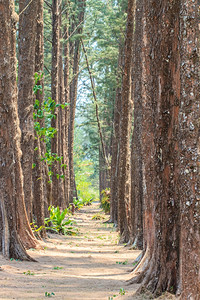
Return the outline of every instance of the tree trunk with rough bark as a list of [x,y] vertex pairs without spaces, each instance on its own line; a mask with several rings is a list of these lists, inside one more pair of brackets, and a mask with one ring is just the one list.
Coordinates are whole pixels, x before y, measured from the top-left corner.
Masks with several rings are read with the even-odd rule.
[[19,0],[19,45],[18,43],[19,50],[19,58],[18,65],[19,63],[18,78],[18,109],[20,121],[20,126],[22,133],[21,147],[22,149],[22,167],[24,178],[24,189],[25,201],[28,217],[30,222],[32,219],[32,203],[33,199],[32,190],[32,169],[34,150],[34,133],[33,110],[33,89],[34,83],[35,61],[35,45],[36,33],[37,5],[37,1],[34,1],[29,4],[29,0]]
[[[65,5],[67,6],[65,17],[64,36],[63,34],[64,42],[64,91],[65,103],[69,104],[70,100],[69,97],[69,68],[70,70],[69,61],[69,54],[70,56],[69,49],[69,1],[67,0],[66,1]],[[65,138],[65,142],[63,145],[63,152],[65,156],[65,161],[66,165],[63,171],[65,176],[64,181],[64,190],[66,202],[67,206],[69,206],[69,196],[70,188],[69,167],[69,156],[68,149],[69,151],[68,142],[68,136],[69,116],[69,105],[65,108],[64,121]]]
[[[51,82],[51,88],[52,100],[54,100],[56,104],[58,104],[59,94],[58,84],[59,84],[58,80],[59,76],[59,62],[60,40],[60,35],[59,12],[59,5],[60,1],[58,0],[53,0],[52,3],[52,59]],[[57,176],[59,172],[58,161],[54,161],[52,165],[52,203],[55,207],[59,205],[59,182]],[[54,154],[58,155],[58,131],[54,136],[51,141],[51,150],[52,154]],[[57,107],[54,112],[56,118],[53,118],[51,124],[52,127],[58,130],[58,112]]]
[[128,242],[130,237],[128,215],[129,217],[130,195],[130,142],[132,119],[132,110],[133,108],[131,96],[131,82],[133,51],[134,20],[135,10],[135,1],[129,0],[128,5],[127,28],[125,46],[125,58],[123,79],[122,88],[121,120],[120,125],[120,136],[119,171],[118,194],[118,223],[121,237],[119,242]]
[[179,145],[180,149],[179,160],[180,164],[179,171],[179,188],[181,233],[180,238],[180,293],[182,289],[181,299],[198,299],[200,296],[200,166],[199,162],[200,154],[200,115],[199,102],[200,96],[199,73],[200,46],[199,41],[200,34],[197,21],[199,16],[198,7],[199,9],[199,1],[181,0],[181,11],[180,34],[181,46],[180,50],[181,54],[181,86],[180,107],[179,120],[180,126]]
[[[74,131],[75,115],[76,105],[77,95],[78,75],[79,69],[80,47],[80,43],[81,43],[80,39],[79,39],[75,41],[74,45],[72,45],[71,49],[73,69],[72,71],[73,77],[73,79],[70,86],[70,109],[69,126],[68,143],[69,151],[68,149],[69,155],[69,160],[70,182],[70,189],[69,202],[73,204],[74,190],[74,185],[75,187],[74,178],[74,171],[73,158],[74,136]],[[80,0],[82,1],[78,1],[79,16],[78,17],[78,24],[74,21],[76,27],[79,24],[83,23],[85,12],[85,10],[86,0]],[[83,29],[83,25],[80,25],[77,30],[77,34],[81,34]]]
[[198,44],[198,25],[194,22],[198,14],[198,8],[197,1],[182,0],[174,2],[153,0],[148,2],[144,0],[143,31],[142,72],[142,102],[143,108],[142,137],[143,181],[144,237],[145,255],[135,271],[138,275],[134,281],[141,282],[143,287],[147,288],[155,295],[159,295],[165,291],[170,291],[181,295],[181,299],[198,299],[199,291],[199,226],[198,188],[199,182],[198,158],[199,154],[199,104],[197,99],[199,95],[198,76],[199,61]]
[[[45,177],[44,166],[41,160],[42,152],[42,147],[45,147],[45,145],[41,145],[44,143],[37,134],[35,131],[34,149],[38,149],[34,151],[34,156],[33,163],[34,161],[33,174],[33,204],[34,214],[38,228],[43,227],[40,231],[41,238],[46,236],[44,220],[45,216],[44,209],[46,202],[46,210],[48,206],[47,199],[45,199],[46,193],[44,195],[44,191],[46,188],[46,182]],[[39,74],[43,74],[44,64],[44,51],[43,28],[43,0],[34,0],[38,3],[37,12],[36,40],[35,55],[35,72]],[[38,91],[35,97],[39,102],[41,107],[44,100],[44,82],[43,78],[36,84],[42,86],[42,91]],[[39,118],[34,121],[40,123],[41,128],[44,127],[44,118],[39,120]]]
[[[20,139],[21,135],[17,110],[16,57],[15,45],[16,37],[16,24],[18,20],[18,17],[14,11],[14,1],[0,1],[0,54],[0,73],[3,75],[0,79],[0,201],[1,241],[1,250],[4,256],[11,258],[26,260],[32,260],[30,256],[26,253],[25,248],[28,244],[22,242],[29,240],[29,233],[30,235],[30,242],[37,243],[33,236],[29,225],[24,202],[23,182],[23,178],[21,166],[21,154]],[[20,237],[19,233],[24,234],[25,235],[23,241]]]
[[143,247],[143,186],[142,163],[142,142],[141,138],[142,124],[142,75],[141,71],[142,69],[142,40],[143,34],[142,27],[143,5],[143,1],[137,1],[136,12],[136,18],[134,38],[134,58],[132,74],[133,81],[132,82],[132,96],[134,100],[134,128],[132,137],[131,152],[131,218],[131,237],[130,244],[133,244],[133,248],[142,249]]
[[[61,160],[59,163],[59,194],[59,206],[62,208],[66,208],[65,192],[64,185],[64,168],[61,166],[65,164],[65,158],[66,160],[65,154],[64,147],[63,149],[65,142],[65,109],[64,109],[60,106],[58,110],[58,129],[59,127],[58,134],[58,154],[60,158],[61,156]],[[63,57],[63,43],[61,39],[62,35],[62,15],[61,6],[60,4],[59,11],[59,25],[60,37],[60,41],[59,58],[58,87],[59,91],[58,100],[59,104],[64,105],[65,103],[64,84]]]

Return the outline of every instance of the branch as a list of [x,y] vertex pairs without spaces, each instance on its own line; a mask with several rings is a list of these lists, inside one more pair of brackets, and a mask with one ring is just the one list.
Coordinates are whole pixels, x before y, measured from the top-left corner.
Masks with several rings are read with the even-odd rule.
[[47,2],[49,1],[44,0],[44,2],[52,11],[52,5]]
[[[81,21],[69,36],[65,41],[66,43],[70,38],[76,31],[79,27],[84,21],[85,20]],[[63,35],[62,38],[64,38],[67,33],[68,29],[67,27],[67,29]]]
[[28,6],[24,6],[26,7],[19,13],[19,16],[26,10],[33,1],[34,0],[30,0],[30,2],[26,5]]
[[81,38],[81,42],[84,54],[85,54],[85,58],[87,66],[88,71],[89,73],[91,84],[93,95],[96,111],[96,115],[98,127],[99,134],[101,143],[103,156],[105,160],[107,166],[109,169],[109,164],[108,159],[106,154],[105,145],[104,143],[102,131],[99,116],[99,110],[97,100],[95,89],[94,83],[92,75],[90,68],[88,59],[86,50],[82,39]]

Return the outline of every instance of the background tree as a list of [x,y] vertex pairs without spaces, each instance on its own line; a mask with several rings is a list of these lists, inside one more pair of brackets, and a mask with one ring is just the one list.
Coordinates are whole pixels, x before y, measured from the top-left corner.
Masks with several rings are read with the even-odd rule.
[[130,189],[131,185],[130,178],[130,142],[132,123],[132,113],[133,107],[131,91],[132,70],[133,56],[133,44],[134,26],[135,6],[135,2],[131,0],[128,4],[127,27],[125,45],[125,58],[123,78],[122,87],[122,97],[120,123],[120,139],[119,162],[119,177],[117,197],[118,197],[118,223],[121,236],[120,241],[124,243],[129,241],[130,236],[128,220],[129,214],[128,210],[130,205]]

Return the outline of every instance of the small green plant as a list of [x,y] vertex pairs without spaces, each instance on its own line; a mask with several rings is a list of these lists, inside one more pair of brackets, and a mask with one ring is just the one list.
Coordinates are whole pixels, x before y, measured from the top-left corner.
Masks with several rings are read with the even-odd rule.
[[127,260],[123,262],[118,262],[117,260],[116,264],[125,265],[129,264],[128,263],[128,260]]
[[119,294],[122,296],[125,295],[126,291],[125,292],[124,288],[120,288]]
[[56,270],[60,270],[64,268],[63,267],[59,267],[57,266],[52,269]]
[[103,209],[105,213],[109,213],[110,211],[110,189],[108,188],[106,189],[101,191],[102,197],[101,202],[101,206]]
[[24,275],[35,275],[35,273],[30,271],[29,269],[27,272],[23,272]]
[[105,219],[105,217],[98,213],[96,214],[92,217],[92,220],[101,220]]
[[116,295],[112,295],[114,296],[109,297],[108,300],[114,300],[112,299],[118,296]]
[[50,217],[45,219],[45,226],[47,230],[52,230],[57,233],[65,235],[76,235],[77,233],[73,227],[71,226],[74,224],[72,220],[65,216],[70,213],[68,208],[64,209],[61,213],[59,206],[55,207],[53,206],[49,206]]
[[55,293],[51,292],[53,293],[45,292],[45,297],[50,297],[55,296]]
[[17,262],[22,260],[18,259],[10,258],[10,261],[16,261]]

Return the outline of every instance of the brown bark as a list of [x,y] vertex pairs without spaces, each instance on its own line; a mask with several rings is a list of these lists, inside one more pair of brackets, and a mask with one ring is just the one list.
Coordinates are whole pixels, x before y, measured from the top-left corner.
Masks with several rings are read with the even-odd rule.
[[[63,158],[59,164],[59,176],[64,175],[64,169],[61,164],[65,164],[65,158],[66,160],[65,153],[64,148],[63,148],[65,144],[65,110],[60,107],[59,106],[58,115],[58,120],[59,126],[58,124],[59,129],[58,134],[58,156]],[[59,104],[64,104],[65,102],[64,87],[64,81],[63,60],[63,43],[64,42],[60,41],[59,58],[59,70],[58,85],[59,91],[58,100]],[[59,200],[58,202],[60,207],[65,208],[66,208],[66,203],[65,196],[64,191],[65,193],[64,186],[64,178],[59,177]],[[59,24],[60,38],[62,35],[62,29],[61,31],[62,25],[62,19],[61,6],[60,4],[59,15]]]
[[[198,268],[193,267],[199,264],[198,252],[199,246],[198,238],[199,230],[196,225],[199,214],[198,210],[194,211],[198,196],[194,186],[198,183],[198,172],[193,172],[198,162],[193,158],[198,156],[198,127],[190,126],[200,117],[197,108],[197,82],[197,72],[198,66],[191,54],[189,45],[194,49],[197,42],[197,25],[195,30],[195,22],[189,16],[190,24],[185,22],[184,15],[192,14],[197,16],[197,3],[193,4],[182,0],[182,7],[186,8],[187,13],[182,16],[181,5],[181,1],[172,2],[164,1],[144,1],[143,30],[142,59],[142,108],[143,114],[141,139],[142,143],[143,176],[144,244],[146,251],[144,258],[135,270],[140,273],[135,281],[142,282],[142,286],[152,291],[156,296],[167,290],[176,293],[182,293],[182,299],[194,298],[199,296],[198,277]],[[187,35],[184,25],[189,26],[191,32]],[[194,199],[191,207],[186,204],[189,199]],[[191,73],[191,67],[195,70],[192,77],[184,75]],[[180,28],[180,15],[182,19],[182,32]],[[189,264],[187,258],[191,259]],[[191,236],[193,241],[191,245]],[[180,48],[182,51],[180,56]]]
[[[41,144],[44,143],[37,135],[35,131],[34,149],[37,148],[38,150],[34,152],[34,162],[35,166],[33,170],[33,199],[34,215],[36,219],[36,223],[38,227],[44,227],[40,231],[41,238],[46,236],[44,220],[45,217],[44,210],[45,199],[44,198],[46,194],[44,196],[44,189],[46,188],[46,184],[44,171],[44,167],[41,161],[42,152],[41,149]],[[44,66],[44,52],[43,47],[44,49],[43,32],[43,0],[38,0],[37,2],[38,4],[36,34],[35,62],[35,72],[39,73],[43,72]],[[39,100],[40,105],[42,105],[44,98],[44,82],[43,77],[37,84],[42,86],[42,91],[39,91],[36,96],[36,99]],[[34,121],[41,123],[40,124],[41,128],[44,127],[44,119],[38,119]],[[47,202],[47,198],[46,201]]]
[[199,299],[200,295],[200,206],[200,178],[199,174],[200,170],[199,158],[200,150],[200,134],[199,130],[200,126],[199,119],[200,121],[199,98],[200,94],[199,77],[199,32],[198,23],[199,11],[198,13],[199,3],[197,0],[193,1],[181,0],[181,21],[180,26],[181,50],[181,85],[180,108],[180,113],[179,117],[180,127],[179,145],[180,149],[179,162],[180,160],[179,177],[179,195],[181,211],[180,212],[181,231],[180,244],[180,293],[182,289],[181,299]]
[[[65,17],[65,21],[66,23],[64,27],[64,35],[65,39],[64,48],[64,89],[65,103],[69,103],[70,102],[69,95],[69,54],[70,56],[69,49],[69,40],[68,42],[69,36],[69,10],[68,8],[66,11]],[[66,205],[69,206],[69,194],[70,188],[69,167],[69,156],[68,149],[69,151],[68,142],[68,136],[69,116],[69,107],[68,105],[65,109],[64,120],[65,126],[64,124],[65,136],[65,143],[63,143],[63,152],[65,155],[65,159],[66,167],[64,170],[65,179],[64,180],[64,189],[66,200]],[[65,6],[66,4],[67,8],[69,7],[69,1],[67,0],[66,1]]]
[[[23,188],[23,178],[20,160],[21,158],[20,140],[21,134],[19,126],[19,121],[17,111],[17,96],[16,73],[16,52],[15,54],[16,27],[17,17],[14,11],[14,1],[0,1],[0,54],[0,73],[3,75],[0,79],[0,204],[1,226],[1,250],[5,256],[25,260],[32,260],[25,250],[25,248],[18,234],[19,226],[23,224],[23,233],[25,234],[24,241],[29,238],[28,234],[31,233],[25,208]],[[18,218],[18,213],[22,216],[23,214],[22,222]]]
[[[51,82],[51,87],[52,101],[53,99],[57,105],[58,103],[59,91],[58,87],[59,69],[59,62],[60,40],[59,13],[59,5],[60,1],[58,0],[53,0],[52,3],[52,59]],[[59,188],[57,176],[59,168],[58,167],[58,163],[56,160],[52,165],[52,173],[53,171],[52,180],[52,204],[56,206],[59,205]],[[58,155],[58,132],[57,132],[54,137],[51,141],[51,152]],[[51,125],[52,127],[57,129],[58,131],[58,115],[57,108],[54,113],[55,113],[56,118],[53,118],[52,121]]]
[[[69,161],[70,181],[70,192],[69,199],[70,203],[73,203],[74,191],[74,173],[73,158],[74,136],[75,111],[76,107],[77,94],[78,76],[79,69],[80,47],[80,39],[79,39],[75,41],[75,43],[71,47],[72,61],[73,59],[73,69],[72,73],[73,75],[73,79],[70,85],[70,108],[69,129],[69,134],[68,138],[69,138],[68,144],[69,148]],[[78,17],[78,24],[82,23],[84,19],[86,1],[84,0],[80,0],[82,1],[78,1],[79,16]],[[77,33],[80,34],[82,33],[83,27],[81,26],[77,28]],[[77,23],[74,23],[74,28],[76,24]],[[73,31],[73,26],[72,29]]]
[[29,4],[29,0],[19,0],[19,13],[20,11],[19,20],[19,60],[18,83],[18,109],[20,121],[20,126],[22,133],[21,147],[22,149],[22,166],[24,178],[24,189],[25,201],[28,217],[30,221],[32,218],[32,183],[32,169],[34,145],[34,134],[33,111],[33,90],[34,82],[35,60],[36,16],[37,18],[37,1],[34,1]]
[[110,209],[110,222],[112,222],[116,224],[118,223],[118,204],[117,191],[118,187],[119,159],[119,149],[120,143],[119,145],[120,129],[120,121],[121,103],[121,99],[122,95],[121,94],[122,90],[121,86],[122,76],[121,71],[123,64],[123,57],[124,47],[120,46],[119,50],[118,67],[118,73],[119,71],[118,80],[118,86],[116,92],[115,102],[114,107],[114,114],[113,129],[111,157],[112,157],[111,162],[111,169],[110,174],[111,172],[110,185],[111,190]]
[[127,28],[125,46],[125,59],[123,79],[122,88],[122,108],[121,112],[120,133],[119,173],[118,194],[118,223],[121,237],[119,242],[128,242],[130,237],[129,235],[128,218],[128,211],[130,203],[130,142],[132,119],[132,112],[131,85],[131,77],[133,50],[134,19],[135,11],[135,1],[129,1],[128,5]]
[[136,12],[137,10],[134,38],[134,58],[132,74],[133,79],[132,86],[132,90],[134,102],[134,128],[132,137],[131,154],[131,237],[130,244],[133,244],[134,248],[143,249],[143,185],[142,162],[142,142],[141,138],[142,128],[142,75],[141,71],[142,69],[142,42],[143,32],[142,27],[143,5],[143,1],[137,1]]

